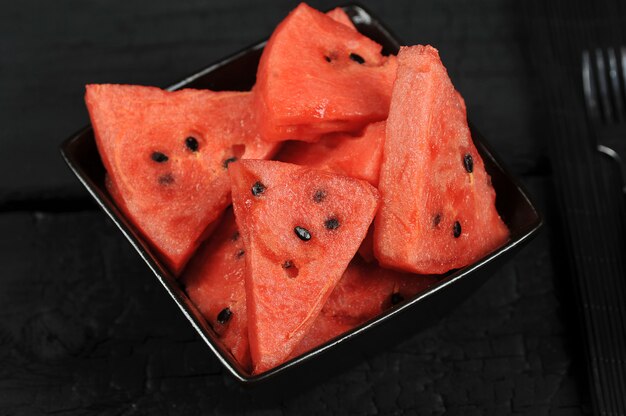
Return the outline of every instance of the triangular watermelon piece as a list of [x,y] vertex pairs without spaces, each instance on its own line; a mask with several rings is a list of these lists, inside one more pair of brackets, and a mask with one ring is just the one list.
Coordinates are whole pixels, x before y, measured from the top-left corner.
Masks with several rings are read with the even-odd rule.
[[467,121],[465,104],[453,86],[436,50],[428,45],[402,48],[398,57],[399,64],[387,126],[379,186],[383,200],[375,222],[374,251],[381,265],[419,273],[443,273],[472,263],[503,244],[508,238],[508,230],[496,211],[494,190],[481,158],[473,144]]
[[354,136],[344,133],[326,134],[318,142],[312,143],[297,141],[291,141],[284,144],[276,158],[277,160],[322,170],[327,170],[360,179],[366,180],[374,186],[378,185],[379,174],[385,135],[385,121],[369,124],[360,135]]
[[230,202],[228,168],[232,162],[242,157],[255,158],[266,158],[274,153],[277,145],[265,143],[259,136],[252,110],[252,95],[248,92],[216,92],[190,89],[170,92],[151,87],[120,85],[88,85],[85,99],[90,115],[99,152],[110,179],[112,193],[120,209],[152,245],[174,274],[178,275],[206,233],[207,227],[216,220]]
[[367,182],[326,172],[274,161],[244,160],[230,169],[234,210],[246,251],[246,290],[250,346],[254,372],[259,373],[280,364],[287,358],[309,329],[361,243],[377,209],[378,191]]
[[314,142],[322,134],[330,132],[357,131],[369,123],[386,119],[388,113],[391,90],[396,70],[396,57],[386,57],[381,54],[381,46],[348,26],[302,3],[280,23],[268,41],[260,61],[257,73],[257,83],[254,88],[259,122],[262,133],[267,140],[280,140],[291,139]]
[[220,340],[244,368],[249,369],[251,365],[248,338],[244,279],[245,263],[245,252],[243,242],[239,234],[232,210],[228,209],[218,227],[208,241],[202,244],[190,261],[181,279],[184,284],[188,295],[220,338]]

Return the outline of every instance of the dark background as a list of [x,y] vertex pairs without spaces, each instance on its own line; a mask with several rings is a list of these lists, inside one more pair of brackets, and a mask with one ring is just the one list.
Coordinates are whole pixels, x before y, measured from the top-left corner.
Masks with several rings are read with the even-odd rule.
[[[283,398],[268,401],[259,391],[241,391],[205,346],[121,234],[91,200],[61,160],[58,147],[63,140],[88,122],[83,97],[85,83],[131,83],[164,87],[225,56],[267,37],[296,2],[210,1],[40,1],[5,2],[0,13],[0,273],[0,414],[7,414],[264,414],[397,414],[401,413],[479,415],[487,414],[578,415],[589,411],[588,387],[576,309],[563,252],[550,169],[542,96],[530,58],[532,51],[521,2],[516,0],[445,0],[361,2],[407,44],[429,43],[438,48],[452,79],[466,100],[470,118],[538,203],[547,221],[542,233],[483,286],[438,323],[377,354],[362,357],[356,365],[335,372]],[[320,1],[310,3],[320,9],[330,9],[339,3]]]

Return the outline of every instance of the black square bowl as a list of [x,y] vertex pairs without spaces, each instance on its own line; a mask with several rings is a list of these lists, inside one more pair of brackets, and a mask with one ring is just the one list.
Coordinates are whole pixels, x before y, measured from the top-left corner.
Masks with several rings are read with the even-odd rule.
[[[106,189],[104,182],[105,171],[97,150],[92,129],[87,126],[62,143],[61,152],[70,168],[137,251],[191,324],[220,361],[239,382],[250,385],[269,380],[285,379],[284,375],[299,371],[318,372],[323,364],[333,368],[350,361],[350,357],[358,357],[361,353],[382,348],[430,323],[439,316],[455,306],[477,288],[525,243],[537,233],[542,223],[541,217],[525,191],[494,155],[481,135],[472,127],[472,135],[477,148],[483,158],[497,195],[497,209],[511,232],[510,242],[474,264],[444,275],[426,291],[409,300],[382,313],[377,317],[306,353],[262,374],[251,375],[224,349],[213,331],[174,278],[147,243],[118,209]],[[261,42],[204,69],[171,86],[170,90],[189,88],[220,90],[249,90],[254,84],[257,65],[265,43]],[[344,7],[359,31],[382,45],[384,53],[397,53],[400,44],[381,23],[362,7],[351,5]]]

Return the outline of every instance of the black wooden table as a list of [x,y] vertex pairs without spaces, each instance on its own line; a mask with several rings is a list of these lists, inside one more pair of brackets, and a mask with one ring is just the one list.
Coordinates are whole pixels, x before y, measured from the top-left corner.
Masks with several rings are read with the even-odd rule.
[[[541,109],[541,98],[529,60],[528,36],[517,0],[445,0],[362,2],[407,44],[430,43],[438,48],[457,88],[465,96],[470,117],[537,201],[547,221],[543,232],[479,290],[438,323],[383,352],[363,358],[359,364],[340,371],[289,396],[271,401],[255,390],[241,391],[205,346],[120,233],[90,199],[60,159],[58,144],[89,121],[83,102],[84,84],[107,82],[165,86],[222,57],[266,37],[296,2],[205,1],[168,1],[99,2],[27,0],[3,4],[0,14],[0,231],[0,415],[59,414],[317,414],[483,414],[573,415],[589,412],[588,391],[576,309],[564,259]],[[311,4],[324,10],[337,4],[319,0]]]

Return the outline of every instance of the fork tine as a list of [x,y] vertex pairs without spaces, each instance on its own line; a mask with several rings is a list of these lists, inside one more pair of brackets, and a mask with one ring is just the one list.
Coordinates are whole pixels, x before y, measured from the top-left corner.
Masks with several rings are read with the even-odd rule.
[[[619,76],[617,77],[622,79],[622,94],[620,97],[620,101],[624,110],[623,116],[626,120],[626,46],[622,46],[620,49],[620,58],[618,67]],[[619,69],[620,67],[621,71]]]
[[620,122],[624,119],[622,97],[620,83],[620,76],[615,51],[613,48],[609,48],[605,51],[608,59],[609,76],[611,88],[615,122]]
[[[590,54],[587,50],[584,50],[582,54],[582,79],[584,96],[588,114],[591,119],[600,120],[600,115],[595,84],[593,80],[592,68]],[[622,59],[626,59],[626,48],[623,48]]]
[[610,101],[608,87],[604,57],[601,49],[597,48],[595,51],[596,75],[598,84],[599,96],[604,123],[610,123],[613,118],[613,113]]

